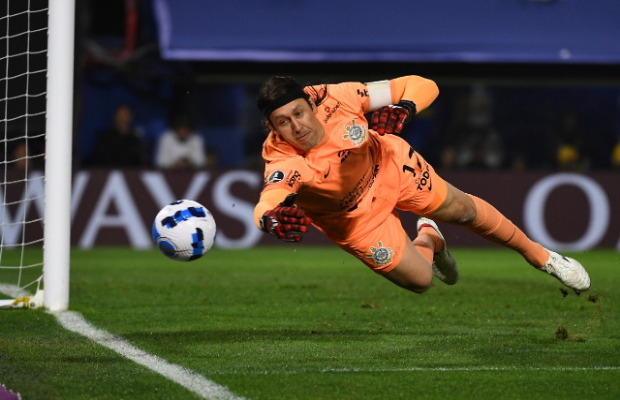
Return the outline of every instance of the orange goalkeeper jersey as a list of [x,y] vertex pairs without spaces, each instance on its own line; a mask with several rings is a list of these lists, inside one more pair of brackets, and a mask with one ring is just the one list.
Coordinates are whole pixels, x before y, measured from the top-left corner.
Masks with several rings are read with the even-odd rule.
[[[326,96],[318,107],[317,117],[324,127],[325,135],[320,143],[308,151],[304,151],[291,145],[271,131],[263,146],[262,154],[266,163],[264,193],[277,188],[297,193],[296,204],[312,218],[314,225],[331,239],[337,241],[354,240],[382,222],[393,212],[393,207],[377,207],[372,198],[380,197],[381,193],[376,193],[378,180],[390,178],[390,168],[383,164],[382,141],[403,140],[391,135],[382,136],[370,129],[364,115],[371,110],[371,102],[367,85],[355,81],[337,84],[314,86],[308,93],[320,93],[326,90]],[[390,81],[392,98],[386,103],[394,103],[401,99],[404,89],[395,87],[394,81]],[[436,98],[437,93],[425,94],[431,100],[416,101],[419,112]],[[395,204],[398,199],[391,199],[390,203]],[[375,107],[388,104],[379,104],[375,101]],[[424,79],[419,77],[407,77],[413,79]]]

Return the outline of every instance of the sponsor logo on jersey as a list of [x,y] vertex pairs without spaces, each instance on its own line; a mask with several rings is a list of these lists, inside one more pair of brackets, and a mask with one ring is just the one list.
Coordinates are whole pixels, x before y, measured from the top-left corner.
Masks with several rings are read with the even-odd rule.
[[357,93],[360,97],[364,98],[369,96],[367,88],[363,90],[357,89]]
[[289,179],[287,184],[289,187],[293,187],[297,181],[301,178],[301,174],[297,171],[294,171],[294,172]]
[[387,247],[383,247],[382,241],[378,241],[378,247],[371,246],[370,248],[371,254],[366,254],[366,258],[372,258],[375,263],[379,266],[383,266],[391,263],[393,259],[394,252],[391,248]]
[[338,152],[338,157],[340,157],[341,163],[341,164],[347,159],[351,152],[351,150],[342,150]]
[[325,113],[327,114],[323,121],[323,123],[327,123],[331,117],[335,114],[336,111],[340,108],[341,104],[342,103],[338,102],[337,103],[334,107],[330,109],[330,107],[325,107]]
[[[403,165],[403,172],[409,172],[413,175],[415,184],[417,185],[417,190],[421,191],[425,189],[432,190],[432,184],[429,164],[426,162],[424,162],[424,168],[419,157],[417,157],[416,160],[417,169],[413,168],[408,165]],[[409,149],[409,158],[411,159],[414,153],[413,147]]]
[[280,182],[284,180],[285,176],[284,172],[281,170],[276,170],[269,175],[267,182],[270,183],[275,183]]
[[378,171],[378,165],[367,169],[359,180],[355,184],[352,189],[343,196],[339,201],[340,206],[340,210],[347,210],[352,211],[352,207],[355,207],[360,200],[363,195],[368,191]]
[[375,165],[372,173],[372,177],[370,183],[368,187],[369,191],[371,189],[374,183],[379,170],[379,164]]
[[355,119],[351,120],[351,125],[345,125],[344,129],[347,133],[343,135],[343,139],[345,140],[349,139],[356,146],[360,146],[367,138],[367,127],[364,125],[357,125]]
[[426,170],[424,171],[416,177],[415,183],[417,184],[417,190],[422,190],[426,187],[430,192],[432,189],[432,184],[428,164],[426,164]]

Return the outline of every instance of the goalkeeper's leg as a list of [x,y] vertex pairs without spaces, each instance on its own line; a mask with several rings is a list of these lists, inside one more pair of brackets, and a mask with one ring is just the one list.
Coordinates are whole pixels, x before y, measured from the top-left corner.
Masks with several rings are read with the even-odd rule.
[[433,274],[432,269],[433,257],[436,249],[441,245],[438,240],[427,232],[424,232],[419,234],[414,241],[407,239],[402,258],[398,265],[382,276],[401,287],[416,293],[422,293],[429,289],[431,285]]
[[483,200],[465,193],[448,184],[448,194],[443,204],[434,212],[429,215],[430,219],[461,225],[480,236],[519,252],[531,265],[554,276],[567,286],[577,291],[586,290],[590,287],[590,279],[583,266],[575,260],[563,257],[546,249],[541,245],[529,239],[522,230],[521,230],[490,204]]
[[389,280],[401,287],[417,293],[423,293],[431,286],[433,274],[443,281],[448,284],[455,284],[458,280],[458,271],[456,262],[448,252],[445,240],[434,222],[426,218],[421,218],[418,222],[418,235],[413,241],[407,240],[403,256],[397,266],[383,276]]
[[549,254],[541,245],[529,239],[524,232],[486,201],[465,193],[448,184],[448,193],[444,203],[434,212],[427,216],[436,221],[460,225],[484,238],[512,249],[518,252],[532,265],[537,268],[542,268],[548,260]]

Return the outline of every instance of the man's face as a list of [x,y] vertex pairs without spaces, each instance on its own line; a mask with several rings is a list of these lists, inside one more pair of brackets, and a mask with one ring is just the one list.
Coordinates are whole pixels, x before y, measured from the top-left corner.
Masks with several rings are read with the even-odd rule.
[[189,137],[191,132],[189,128],[190,127],[182,126],[178,126],[176,129],[176,133],[181,140],[184,140]]
[[315,106],[311,107],[305,99],[299,98],[273,111],[270,116],[269,120],[271,127],[285,139],[289,143],[303,150],[309,150],[321,142],[325,133],[322,125],[316,116],[317,110]]
[[128,126],[131,124],[133,117],[131,110],[126,106],[122,106],[117,109],[117,110],[114,117],[115,122],[117,126],[124,127]]

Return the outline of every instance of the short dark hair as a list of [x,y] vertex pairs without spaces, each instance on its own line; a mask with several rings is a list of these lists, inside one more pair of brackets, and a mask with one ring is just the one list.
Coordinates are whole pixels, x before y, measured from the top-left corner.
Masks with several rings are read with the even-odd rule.
[[[274,76],[265,82],[258,93],[257,104],[258,108],[263,112],[271,102],[291,92],[303,91],[304,87],[295,78],[288,76],[280,77],[282,76]],[[310,96],[306,94],[305,98],[310,106],[309,100]]]
[[[288,76],[274,76],[265,82],[259,91],[257,99],[257,105],[260,110],[264,112],[273,101],[289,93],[303,91],[305,86],[299,83],[295,78]],[[304,93],[304,97],[308,105],[312,106],[310,100],[311,96],[317,106],[323,101],[326,95],[326,89],[320,93],[314,88],[312,88],[312,95]],[[263,122],[269,122],[268,115],[266,115]]]

